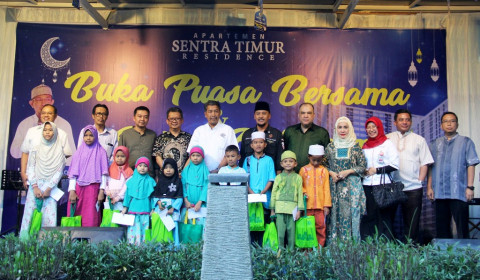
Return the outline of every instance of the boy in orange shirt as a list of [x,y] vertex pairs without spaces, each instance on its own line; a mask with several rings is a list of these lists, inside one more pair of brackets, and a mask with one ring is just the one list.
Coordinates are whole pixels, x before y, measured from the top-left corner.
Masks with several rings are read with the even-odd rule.
[[326,232],[325,218],[329,213],[329,208],[332,206],[329,182],[329,174],[327,168],[321,165],[323,161],[324,151],[324,147],[320,145],[311,145],[308,152],[309,164],[301,168],[299,174],[303,180],[303,192],[307,197],[307,216],[315,216],[315,222],[317,239],[320,246],[325,246]]

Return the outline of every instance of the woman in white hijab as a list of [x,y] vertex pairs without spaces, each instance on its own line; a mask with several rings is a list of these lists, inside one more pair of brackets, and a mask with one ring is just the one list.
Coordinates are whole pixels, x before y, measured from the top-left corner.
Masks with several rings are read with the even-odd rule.
[[45,122],[42,126],[42,139],[41,143],[30,151],[27,166],[27,174],[29,187],[20,232],[20,237],[28,235],[33,212],[37,207],[37,202],[43,201],[42,211],[42,227],[52,227],[56,226],[57,216],[57,203],[50,195],[52,190],[56,188],[62,176],[65,165],[65,157],[61,143],[57,141],[58,131],[56,125],[52,122]]
[[352,123],[348,118],[343,116],[336,120],[335,126],[333,140],[327,147],[325,151],[330,178],[330,186],[332,201],[332,206],[327,225],[327,242],[335,242],[336,239],[345,240],[353,238],[360,241],[360,221],[365,212],[365,196],[362,184],[361,177],[364,173],[366,166],[366,160],[362,150],[358,143],[356,143],[356,137]]

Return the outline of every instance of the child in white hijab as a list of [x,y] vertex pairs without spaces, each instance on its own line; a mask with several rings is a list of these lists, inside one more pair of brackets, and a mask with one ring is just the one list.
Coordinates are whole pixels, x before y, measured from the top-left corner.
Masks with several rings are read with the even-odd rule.
[[27,174],[29,187],[20,232],[21,237],[26,235],[29,231],[33,211],[37,208],[37,203],[44,203],[41,209],[42,215],[42,227],[52,227],[56,226],[57,216],[57,203],[50,195],[52,190],[56,188],[62,176],[65,165],[65,155],[61,144],[58,140],[58,130],[56,126],[53,122],[45,122],[42,126],[42,139],[40,144],[36,146],[30,151],[27,166]]

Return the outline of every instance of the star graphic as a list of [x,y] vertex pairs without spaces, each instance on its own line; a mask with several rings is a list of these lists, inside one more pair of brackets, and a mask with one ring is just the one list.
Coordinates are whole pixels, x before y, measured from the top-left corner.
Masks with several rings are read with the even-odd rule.
[[168,186],[170,192],[175,192],[177,190],[177,186],[172,183]]

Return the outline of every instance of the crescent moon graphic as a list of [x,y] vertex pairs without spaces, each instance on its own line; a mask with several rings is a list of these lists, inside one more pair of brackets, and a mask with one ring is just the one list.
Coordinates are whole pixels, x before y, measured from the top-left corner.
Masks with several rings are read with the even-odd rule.
[[40,54],[42,61],[48,68],[53,69],[58,69],[63,68],[69,63],[71,58],[69,57],[68,59],[61,61],[57,60],[51,56],[50,48],[53,42],[59,39],[59,37],[54,37],[45,41],[42,46],[40,52]]

